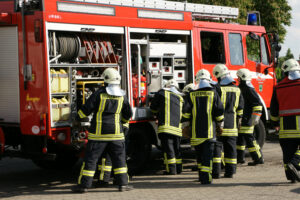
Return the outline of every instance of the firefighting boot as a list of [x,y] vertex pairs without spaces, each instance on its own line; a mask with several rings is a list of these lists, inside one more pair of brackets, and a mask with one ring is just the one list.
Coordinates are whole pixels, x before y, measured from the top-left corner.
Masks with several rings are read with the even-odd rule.
[[133,186],[129,185],[119,185],[119,190],[120,192],[129,191],[134,189]]
[[77,193],[86,193],[88,191],[87,188],[83,187],[79,185],[75,185],[77,186],[74,186],[71,188],[72,192]]
[[224,178],[233,178],[233,174],[229,173],[225,173],[224,176]]
[[289,163],[285,166],[287,167],[287,171],[289,171],[289,172],[293,178],[294,179],[298,181],[299,183],[300,181],[300,176],[299,172],[294,166],[292,163]]
[[264,164],[264,160],[262,157],[258,160],[254,160],[256,161],[250,162],[249,161],[248,166],[255,166],[259,164]]
[[176,172],[177,174],[181,174],[183,169],[183,168],[182,164],[176,164]]
[[100,188],[109,187],[109,183],[108,182],[99,180],[100,181],[97,181],[94,185],[95,188]]
[[245,158],[244,160],[245,155],[245,151],[243,150],[237,150],[237,164],[244,164],[245,162]]

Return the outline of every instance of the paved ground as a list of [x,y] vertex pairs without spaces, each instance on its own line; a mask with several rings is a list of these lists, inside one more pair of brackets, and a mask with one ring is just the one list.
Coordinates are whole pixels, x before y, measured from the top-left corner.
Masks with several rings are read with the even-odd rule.
[[[108,200],[115,199],[122,200],[128,199],[132,200],[159,199],[169,199],[174,200],[197,199],[213,200],[228,199],[257,199],[277,200],[288,199],[300,199],[300,183],[294,184],[290,184],[285,178],[281,160],[281,150],[279,144],[275,142],[267,142],[264,147],[263,152],[265,156],[265,164],[260,166],[253,167],[249,167],[245,165],[239,166],[236,176],[232,179],[222,179],[214,180],[214,184],[207,186],[201,185],[196,181],[198,172],[194,172],[190,169],[193,164],[190,159],[185,160],[185,169],[183,175],[169,176],[163,176],[159,170],[147,170],[145,175],[135,176],[131,183],[135,186],[135,190],[127,192],[118,192],[116,188],[96,189],[91,189],[87,194],[74,194],[70,193],[70,188],[76,181],[79,167],[69,171],[59,172],[39,169],[29,160],[7,158],[0,161],[0,198],[5,199],[13,199],[48,200],[53,199],[58,200],[62,199],[66,200],[89,199],[103,199]],[[154,160],[150,165],[154,168],[159,168],[160,160]]]

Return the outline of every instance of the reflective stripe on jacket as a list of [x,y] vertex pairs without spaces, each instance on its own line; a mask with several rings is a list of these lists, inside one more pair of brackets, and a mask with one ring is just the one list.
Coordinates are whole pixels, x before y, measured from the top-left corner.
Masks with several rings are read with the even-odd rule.
[[273,92],[270,109],[271,119],[276,125],[280,125],[279,136],[280,139],[287,138],[300,138],[300,115],[298,111],[300,108],[300,97],[299,92],[297,92],[300,88],[300,80],[290,80],[286,78],[280,82],[276,87]]
[[166,133],[182,137],[181,117],[182,119],[182,109],[184,101],[182,97],[179,95],[167,90],[162,89],[156,93],[153,100],[151,102],[150,108],[153,113],[158,116],[158,133]]
[[120,97],[108,95],[106,92],[105,87],[102,87],[91,95],[91,96],[87,101],[81,108],[78,113],[79,117],[83,118],[93,113],[93,116],[89,130],[88,139],[91,140],[107,141],[124,140],[122,121],[128,121],[132,115],[131,108],[128,101],[126,97]]
[[243,97],[242,97],[240,89],[236,86],[231,83],[231,84],[224,86],[220,86],[221,90],[221,94],[220,95],[224,108],[224,127],[223,131],[222,136],[236,136],[238,135],[237,122],[237,116],[242,118],[243,114],[243,110],[244,104]]
[[203,88],[193,91],[191,91],[188,96],[187,100],[185,103],[183,111],[184,115],[183,116],[188,119],[191,118],[192,134],[191,141],[191,145],[194,146],[198,145],[204,142],[205,140],[215,138],[214,129],[214,125],[213,121],[220,122],[224,121],[224,108],[219,96],[216,91],[212,88]]
[[257,113],[257,114],[261,114],[263,109],[261,101],[255,89],[248,86],[243,82],[241,82],[241,84],[239,86],[240,90],[241,90],[244,102],[243,115],[242,122],[241,126],[239,130],[239,133],[252,134],[254,130],[254,126],[252,126],[251,118],[253,113],[254,114]]

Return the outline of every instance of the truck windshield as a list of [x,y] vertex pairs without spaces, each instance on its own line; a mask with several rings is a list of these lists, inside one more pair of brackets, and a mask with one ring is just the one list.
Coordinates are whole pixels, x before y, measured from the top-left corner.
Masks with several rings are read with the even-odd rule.
[[212,63],[225,63],[225,57],[224,44],[223,33],[215,32],[209,32],[201,31],[201,46],[203,63],[209,64]]
[[241,34],[237,33],[229,33],[229,41],[230,57],[230,61],[232,65],[242,65],[244,64],[243,49],[242,38]]
[[268,52],[266,39],[265,37],[261,37],[261,49],[262,63],[266,65],[269,65],[269,61],[270,57],[269,59],[269,54]]
[[252,61],[259,63],[261,62],[260,45],[260,39],[254,39],[249,36],[251,35],[247,35],[246,37],[247,53],[247,58]]

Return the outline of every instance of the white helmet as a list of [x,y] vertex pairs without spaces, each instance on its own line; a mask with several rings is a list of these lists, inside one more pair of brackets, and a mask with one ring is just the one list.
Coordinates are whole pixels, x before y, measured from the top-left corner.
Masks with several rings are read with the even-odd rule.
[[193,83],[191,83],[187,85],[183,88],[182,92],[186,93],[190,92],[190,91],[195,89],[195,87]]
[[254,87],[251,82],[252,78],[251,73],[248,69],[244,68],[240,69],[237,71],[237,75],[242,81],[246,81],[245,82],[248,87],[254,88]]
[[298,62],[294,59],[289,59],[284,62],[283,63],[281,67],[281,69],[285,72],[295,71],[299,71],[300,70],[300,66]]
[[198,71],[196,75],[196,79],[195,77],[197,84],[200,80],[201,79],[205,79],[211,81],[211,76],[208,70],[202,69]]
[[168,80],[165,84],[165,90],[171,91],[172,92],[176,94],[183,95],[182,93],[178,91],[179,86],[176,80],[175,79],[172,79]]
[[222,64],[218,64],[214,67],[213,71],[213,75],[218,79],[219,78],[221,78],[230,73],[226,65]]
[[248,69],[244,68],[241,68],[243,69],[240,69],[237,71],[237,75],[241,80],[246,81],[250,81],[252,80],[251,73]]
[[121,77],[118,71],[114,68],[107,68],[107,70],[106,68],[102,74],[103,79],[104,77],[104,82],[110,84],[118,84],[119,86],[121,79]]
[[294,59],[288,59],[290,60],[286,60],[282,65],[281,68],[284,72],[288,72],[288,79],[293,80],[295,80],[300,79],[300,66],[298,62]]
[[176,80],[175,79],[171,79],[169,80],[165,83],[165,87],[167,88],[171,88],[173,86],[177,88],[179,88],[179,86]]
[[119,73],[116,69],[112,68],[106,68],[102,74],[103,79],[104,77],[104,82],[108,84],[106,88],[107,95],[108,94],[114,96],[123,96],[125,95],[125,91],[120,88],[120,85],[121,77]]
[[213,75],[219,80],[220,80],[220,85],[228,85],[230,83],[235,82],[233,78],[232,78],[228,69],[226,66],[227,65],[222,64],[218,64],[214,67],[213,71]]

